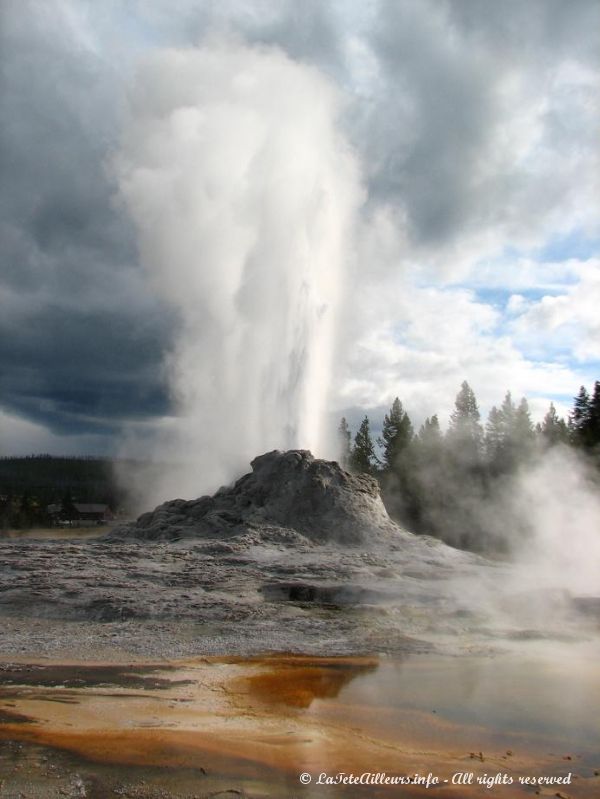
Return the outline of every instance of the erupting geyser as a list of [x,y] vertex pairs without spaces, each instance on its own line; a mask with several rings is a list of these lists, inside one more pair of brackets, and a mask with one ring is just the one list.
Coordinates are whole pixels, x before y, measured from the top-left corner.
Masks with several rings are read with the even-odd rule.
[[196,461],[185,477],[180,474],[162,490],[163,496],[193,496],[230,478],[255,454],[274,448],[303,447],[324,454],[324,422],[343,269],[351,257],[353,221],[362,198],[357,163],[336,126],[340,103],[336,91],[317,69],[292,61],[277,49],[220,40],[198,49],[161,51],[142,64],[132,88],[120,148],[114,163],[122,200],[136,227],[141,261],[160,292],[177,310],[181,326],[169,365],[169,376],[178,416],[168,427],[169,450],[161,443],[161,456]]

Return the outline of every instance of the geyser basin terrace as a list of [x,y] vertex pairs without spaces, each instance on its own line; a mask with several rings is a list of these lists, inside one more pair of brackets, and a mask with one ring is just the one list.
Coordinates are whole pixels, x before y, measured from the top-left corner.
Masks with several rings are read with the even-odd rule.
[[482,559],[399,529],[388,517],[373,478],[348,474],[335,463],[314,459],[307,451],[272,452],[253,460],[253,471],[213,496],[192,501],[174,500],[95,541],[4,541],[4,567],[0,575],[0,607],[6,619],[5,652],[22,652],[77,657],[83,639],[88,657],[101,659],[115,650],[148,657],[287,651],[329,655],[386,652],[431,651],[435,646],[426,633],[435,614],[437,633],[464,630],[465,618],[453,600],[455,579],[474,580],[482,569]]
[[[513,566],[457,550],[399,528],[387,515],[374,480],[348,474],[335,463],[318,460],[305,451],[273,452],[254,459],[251,473],[209,498],[170,501],[98,540],[8,540],[1,542],[0,605],[5,682],[1,699],[3,740],[29,743],[22,751],[4,747],[4,756],[44,786],[46,757],[73,780],[61,788],[79,796],[78,778],[90,797],[137,779],[134,796],[154,796],[149,787],[180,797],[231,788],[230,776],[253,796],[323,796],[328,788],[299,786],[300,771],[360,768],[367,771],[438,773],[445,778],[457,772],[556,775],[578,770],[568,796],[592,796],[593,754],[600,749],[593,713],[600,694],[597,672],[590,667],[599,653],[595,603],[582,603],[564,591],[541,592],[514,581]],[[112,663],[104,673],[81,666],[48,672],[48,657],[59,663]],[[447,788],[451,796],[490,795],[486,786]],[[386,788],[343,788],[343,796],[375,796]],[[502,785],[503,795],[525,795],[532,786]],[[203,768],[214,782],[198,784]],[[21,777],[10,771],[11,792]],[[103,787],[91,793],[94,778]]]
[[598,624],[594,613],[580,613],[581,603],[563,591],[537,592],[515,581],[510,566],[448,547],[436,539],[413,535],[390,521],[373,478],[348,474],[336,463],[315,459],[307,451],[273,452],[254,459],[251,472],[209,498],[170,501],[101,539],[82,541],[3,541],[0,575],[0,611],[4,618],[3,653],[101,659],[120,655],[182,657],[204,654],[245,654],[268,651],[301,652],[321,655],[426,652],[482,652],[525,638],[531,641],[585,637]]

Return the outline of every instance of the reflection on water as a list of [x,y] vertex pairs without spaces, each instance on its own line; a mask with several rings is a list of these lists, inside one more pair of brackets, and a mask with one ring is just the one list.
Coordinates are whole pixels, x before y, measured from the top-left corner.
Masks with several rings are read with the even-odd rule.
[[[371,658],[354,658],[350,659],[338,658],[321,658],[317,660],[297,657],[288,659],[279,657],[272,661],[274,667],[239,679],[235,685],[240,689],[246,688],[248,694],[269,704],[280,704],[298,708],[309,708],[315,699],[335,699],[343,687],[350,684],[357,676],[375,672],[379,666],[379,660]],[[262,660],[266,665],[270,661]]]
[[553,741],[567,747],[576,747],[595,755],[600,749],[600,726],[597,719],[600,706],[600,674],[597,657],[570,655],[558,648],[549,657],[516,655],[491,658],[406,658],[403,662],[393,659],[383,660],[375,676],[358,680],[342,694],[343,700],[380,708],[394,720],[404,711],[430,711],[466,729],[477,726],[494,733],[497,737],[517,734],[529,737],[530,746],[536,743],[543,746]]
[[[525,775],[575,775],[568,797],[600,796],[600,778],[594,775],[600,750],[597,711],[600,706],[600,678],[594,658],[581,652],[578,658],[556,649],[548,653],[509,655],[493,658],[410,657],[395,659],[274,656],[250,659],[210,659],[177,663],[168,668],[130,667],[14,667],[0,672],[0,740],[24,741],[30,780],[44,779],[34,757],[40,745],[100,786],[105,796],[125,779],[139,782],[135,796],[150,796],[143,785],[173,797],[234,790],[253,796],[295,796],[311,799],[324,796],[364,797],[399,795],[399,788],[379,785],[334,787],[299,784],[299,773],[337,772],[438,775],[442,782],[434,796],[490,796],[485,785],[450,786],[453,773]],[[532,795],[531,786],[511,785],[494,788],[503,797]],[[402,797],[423,796],[425,789],[402,785]]]

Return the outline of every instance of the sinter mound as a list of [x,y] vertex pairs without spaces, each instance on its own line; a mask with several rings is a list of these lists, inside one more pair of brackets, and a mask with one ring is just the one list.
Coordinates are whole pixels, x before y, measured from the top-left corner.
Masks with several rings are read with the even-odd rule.
[[299,534],[316,543],[333,542],[348,545],[354,545],[388,536],[392,532],[400,532],[385,510],[376,480],[370,476],[349,474],[335,462],[316,459],[307,450],[292,450],[285,452],[275,450],[253,459],[252,472],[243,476],[231,486],[219,489],[214,495],[188,501],[180,499],[169,501],[142,515],[134,523],[117,528],[110,534],[111,538],[131,538],[151,540],[167,540],[184,537],[221,538],[253,533],[264,534],[272,538],[276,531],[281,539],[292,539]]

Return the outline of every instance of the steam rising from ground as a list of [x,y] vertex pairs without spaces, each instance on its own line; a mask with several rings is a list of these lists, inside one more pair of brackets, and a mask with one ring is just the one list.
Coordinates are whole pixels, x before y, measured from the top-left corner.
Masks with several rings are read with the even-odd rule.
[[512,508],[515,514],[528,525],[524,530],[525,535],[514,546],[519,571],[518,583],[538,588],[564,588],[577,595],[598,595],[600,588],[600,495],[597,475],[580,456],[565,447],[555,447],[515,478]]
[[454,593],[469,611],[476,609],[487,616],[489,627],[517,640],[542,641],[547,636],[568,640],[582,624],[597,641],[600,606],[600,500],[597,469],[583,455],[563,446],[558,446],[534,456],[530,462],[508,480],[497,493],[477,505],[478,523],[492,532],[492,540],[505,542],[511,554],[495,560],[493,569],[483,569],[469,580],[455,579]]
[[137,228],[141,260],[161,294],[176,307],[181,325],[169,366],[169,378],[177,410],[176,418],[167,421],[158,442],[157,458],[162,461],[187,462],[184,469],[171,469],[150,501],[179,496],[197,496],[230,479],[256,455],[272,448],[304,447],[324,456],[328,454],[323,426],[335,340],[336,315],[343,281],[342,269],[351,257],[353,218],[362,199],[357,164],[335,125],[341,105],[336,91],[316,69],[291,61],[280,50],[219,40],[197,49],[161,51],[142,63],[133,86],[119,153],[114,164],[123,203]]

